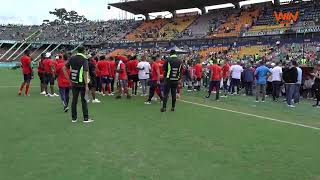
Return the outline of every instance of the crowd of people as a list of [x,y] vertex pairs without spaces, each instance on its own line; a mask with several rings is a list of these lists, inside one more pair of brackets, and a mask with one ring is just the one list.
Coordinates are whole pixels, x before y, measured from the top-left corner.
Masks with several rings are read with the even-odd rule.
[[[289,107],[293,108],[300,102],[301,90],[306,90],[307,95],[315,95],[316,103],[313,107],[320,107],[320,64],[315,65],[313,72],[309,73],[305,79],[303,77],[303,72],[296,60],[278,62],[267,65],[264,60],[244,63],[240,61],[232,62],[226,59],[217,58],[214,56],[205,62],[186,60],[180,56],[173,49],[168,57],[160,52],[138,52],[135,54],[126,55],[108,56],[104,54],[92,53],[88,54],[83,47],[80,47],[77,54],[67,53],[61,53],[56,55],[55,60],[51,59],[52,55],[48,53],[43,54],[38,64],[38,75],[41,83],[40,87],[42,95],[50,97],[60,96],[63,103],[63,109],[66,113],[69,109],[69,93],[71,90],[73,95],[72,112],[72,117],[73,121],[77,120],[76,106],[79,94],[81,99],[85,121],[90,121],[87,108],[87,102],[98,103],[102,102],[97,98],[97,94],[104,96],[115,96],[119,100],[124,94],[129,100],[133,96],[138,96],[138,87],[141,87],[141,96],[146,97],[145,105],[151,104],[153,99],[157,98],[156,93],[162,103],[161,112],[165,112],[168,98],[170,91],[172,96],[172,111],[175,111],[176,98],[181,96],[184,86],[189,91],[195,91],[199,92],[204,87],[208,88],[208,95],[204,97],[209,99],[213,91],[216,95],[215,99],[219,101],[221,92],[223,97],[230,95],[239,95],[242,93],[247,96],[251,96],[256,95],[256,102],[264,102],[267,95],[267,91],[271,91],[271,95],[274,102],[285,101]],[[33,73],[30,52],[26,51],[24,56],[21,57],[21,63],[24,79],[19,91],[20,96],[26,85],[25,96],[29,96],[29,85],[33,77]],[[55,93],[54,88],[55,80],[59,88],[59,95]],[[92,98],[89,100],[89,91]],[[146,92],[149,85],[149,93]]]

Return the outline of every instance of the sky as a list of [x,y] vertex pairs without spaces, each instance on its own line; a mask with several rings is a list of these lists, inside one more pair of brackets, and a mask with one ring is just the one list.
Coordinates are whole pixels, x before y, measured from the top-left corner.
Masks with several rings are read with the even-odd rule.
[[[47,19],[52,21],[55,17],[49,14],[49,11],[52,11],[56,8],[65,8],[68,10],[74,10],[78,12],[78,14],[83,15],[90,20],[99,20],[120,19],[125,18],[125,13],[120,11],[119,9],[113,7],[108,11],[108,3],[120,2],[120,0],[1,0],[0,13],[0,24],[23,24],[27,25],[42,24],[43,20]],[[265,0],[250,0],[250,3],[254,3],[260,1],[267,1]],[[127,17],[134,18],[135,16],[129,13],[128,12]],[[155,16],[159,15],[159,13],[151,14],[151,15]],[[162,15],[168,14],[168,12],[163,12],[165,13],[160,13]],[[184,10],[177,12],[180,13],[186,12]]]

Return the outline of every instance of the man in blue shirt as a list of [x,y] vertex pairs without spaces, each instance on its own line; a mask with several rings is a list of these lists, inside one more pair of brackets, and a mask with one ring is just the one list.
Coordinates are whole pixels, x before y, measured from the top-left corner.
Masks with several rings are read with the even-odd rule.
[[260,65],[256,70],[255,74],[256,80],[256,102],[259,102],[259,96],[262,91],[262,102],[266,101],[265,100],[266,90],[266,86],[268,75],[271,73],[269,68],[266,67],[264,61],[262,61],[261,60]]

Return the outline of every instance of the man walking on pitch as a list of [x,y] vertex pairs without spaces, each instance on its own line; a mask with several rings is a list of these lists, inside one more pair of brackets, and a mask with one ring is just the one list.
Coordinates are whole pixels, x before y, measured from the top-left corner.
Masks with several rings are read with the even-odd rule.
[[[149,93],[149,97],[145,104],[151,104],[151,101],[154,95],[157,88],[158,87],[160,86],[160,68],[159,64],[155,62],[156,58],[157,57],[152,57],[151,64],[151,77]],[[161,101],[163,100],[162,94],[160,92],[159,96]]]
[[[69,102],[69,96],[70,88],[71,84],[69,79],[70,75],[70,69],[68,69],[66,70],[68,77],[65,77],[63,70],[64,66],[65,68],[65,63],[67,60],[68,59],[67,54],[65,54],[63,60],[63,61],[59,61],[56,68],[56,73],[59,90],[59,91],[63,106],[63,111],[66,112],[69,110],[69,106],[68,108]],[[60,59],[62,60],[62,58]]]
[[87,57],[84,55],[85,49],[84,47],[78,47],[78,52],[75,56],[71,57],[69,61],[63,69],[63,71],[65,75],[65,77],[69,77],[68,76],[66,69],[70,68],[71,73],[70,77],[72,84],[72,91],[73,95],[72,102],[72,122],[77,122],[77,106],[79,94],[80,94],[81,98],[84,123],[88,123],[93,122],[93,120],[89,118],[87,103],[87,101],[89,90],[88,84],[89,78],[89,67]]
[[261,91],[262,93],[262,102],[265,102],[266,88],[267,78],[270,73],[271,73],[269,69],[265,65],[263,60],[262,62],[261,60],[260,65],[256,70],[255,74],[256,78],[256,102],[259,102],[259,97]]
[[24,54],[25,55],[21,57],[21,63],[22,71],[24,79],[24,80],[20,87],[18,95],[20,96],[22,93],[24,86],[26,86],[25,92],[25,96],[29,96],[29,88],[30,84],[33,74],[32,70],[31,59],[29,50],[26,50]]
[[216,99],[218,102],[219,98],[220,85],[222,73],[222,68],[217,64],[217,60],[215,58],[213,61],[213,65],[212,65],[209,67],[210,71],[210,84],[208,92],[208,96],[206,96],[207,99],[210,98],[212,90],[215,88],[216,92]]
[[272,77],[272,82],[273,92],[272,90],[273,101],[278,102],[280,95],[281,88],[282,74],[282,67],[279,66],[280,63],[278,62],[276,62],[275,67],[271,69]]
[[171,90],[172,102],[172,106],[171,111],[175,111],[176,99],[176,95],[179,81],[181,76],[182,63],[183,62],[178,59],[175,49],[170,52],[170,58],[166,62],[163,67],[164,69],[165,75],[164,92],[164,96],[163,105],[161,109],[161,112],[166,112],[167,103],[168,99],[169,93]]

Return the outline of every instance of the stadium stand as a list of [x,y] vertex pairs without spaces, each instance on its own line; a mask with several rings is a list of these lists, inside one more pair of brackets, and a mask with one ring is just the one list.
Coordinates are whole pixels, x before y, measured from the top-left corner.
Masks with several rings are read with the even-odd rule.
[[140,40],[150,38],[148,39],[158,38],[159,36],[159,31],[164,25],[168,23],[168,19],[157,19],[153,20],[147,20],[142,23],[137,29],[125,36],[125,39],[132,40]]
[[160,40],[171,40],[182,32],[189,26],[190,26],[193,21],[198,17],[196,16],[187,16],[183,17],[179,17],[171,19],[170,20],[165,26],[160,29]]

